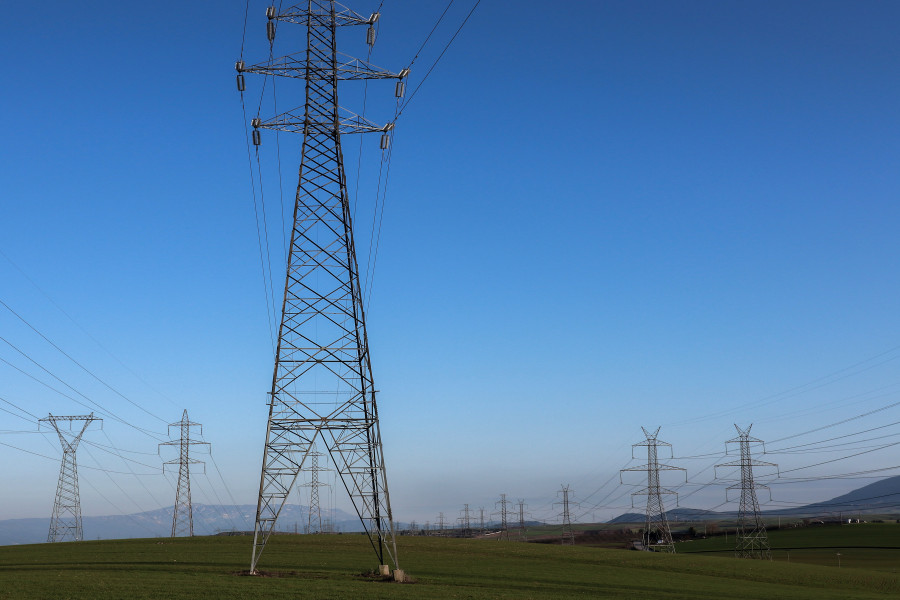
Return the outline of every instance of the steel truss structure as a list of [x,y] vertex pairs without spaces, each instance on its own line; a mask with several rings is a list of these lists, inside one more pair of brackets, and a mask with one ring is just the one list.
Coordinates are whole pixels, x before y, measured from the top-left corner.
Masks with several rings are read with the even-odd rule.
[[[326,470],[320,467],[318,461],[320,457],[325,456],[313,447],[308,455],[311,463],[309,467],[303,470],[310,473],[310,482],[300,487],[310,487],[310,496],[307,514],[307,525],[306,529],[307,533],[322,533],[326,531],[323,527],[323,522],[321,510],[319,487],[328,487],[329,484],[321,483],[319,479],[319,473]],[[326,523],[330,523],[330,519],[326,519]]]
[[738,444],[740,460],[716,465],[717,469],[721,467],[740,467],[741,481],[728,487],[726,492],[736,489],[740,490],[740,496],[735,555],[740,558],[764,559],[771,560],[771,554],[767,536],[767,532],[760,515],[760,509],[756,489],[769,490],[768,486],[754,482],[753,466],[778,467],[773,463],[752,459],[751,444],[759,444],[765,450],[763,441],[749,436],[752,424],[744,430],[734,424],[739,436],[726,442],[726,454],[729,444]]
[[271,391],[250,571],[256,574],[258,562],[290,492],[314,445],[329,455],[363,525],[384,573],[389,562],[399,569],[378,416],[341,143],[343,133],[388,132],[394,125],[379,126],[338,106],[338,83],[343,80],[384,79],[402,80],[408,72],[393,73],[338,53],[335,34],[339,26],[369,25],[368,43],[374,43],[374,26],[378,13],[365,17],[331,0],[310,0],[278,12],[273,6],[267,10],[269,40],[273,42],[277,25],[300,24],[306,29],[306,51],[247,67],[242,60],[237,63],[239,90],[243,90],[245,73],[294,78],[305,82],[304,106],[265,120],[253,119],[253,142],[259,144],[259,129],[297,132],[303,135],[301,164],[288,257],[285,288]]
[[668,447],[671,455],[671,444],[658,440],[659,427],[652,433],[642,426],[646,440],[632,445],[632,454],[634,458],[634,447],[647,447],[647,464],[622,470],[621,472],[632,471],[647,472],[647,486],[639,491],[632,493],[632,505],[636,496],[647,496],[645,525],[642,542],[645,550],[651,550],[674,553],[674,544],[666,515],[662,495],[673,495],[677,496],[677,492],[661,487],[659,474],[661,470],[685,472],[685,469],[660,463],[658,459],[658,450],[660,446]]
[[179,458],[163,462],[163,471],[167,465],[178,465],[178,483],[176,489],[176,497],[173,514],[171,537],[186,536],[193,537],[193,529],[190,478],[190,464],[206,464],[202,461],[190,458],[190,447],[196,445],[209,445],[209,443],[190,439],[191,427],[201,428],[198,433],[202,436],[202,425],[189,420],[187,410],[185,409],[181,420],[168,425],[170,437],[172,427],[179,427],[179,439],[158,444],[160,449],[164,446],[175,446],[179,448]]
[[561,520],[562,524],[561,541],[561,545],[575,545],[575,537],[571,522],[570,507],[570,492],[575,493],[570,489],[569,485],[561,485],[561,489],[557,493],[557,495],[562,494],[562,502],[556,503],[562,506]]
[[[39,423],[49,423],[58,435],[63,454],[47,542],[78,541],[83,540],[83,533],[77,470],[76,451],[83,435],[92,422],[97,421],[102,423],[102,419],[95,417],[92,412],[90,415],[72,416],[55,416],[51,414],[39,420]],[[81,429],[76,432],[71,428],[74,422],[82,422]],[[69,432],[60,429],[59,423],[64,422],[69,423]]]

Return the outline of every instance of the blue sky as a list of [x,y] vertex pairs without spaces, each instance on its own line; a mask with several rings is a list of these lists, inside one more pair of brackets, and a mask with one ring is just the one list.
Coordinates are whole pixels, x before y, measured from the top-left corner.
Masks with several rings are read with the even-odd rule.
[[[398,122],[368,321],[392,499],[398,518],[425,521],[469,505],[491,507],[501,492],[526,500],[536,518],[551,518],[558,484],[570,483],[585,512],[600,518],[620,513],[632,488],[616,484],[643,426],[658,427],[679,457],[721,453],[736,421],[764,440],[786,438],[899,402],[900,319],[897,314],[900,133],[896,3],[838,2],[576,2],[552,9],[539,2],[497,3],[484,0]],[[117,391],[161,418],[149,417],[66,359],[0,306],[0,334],[79,391],[131,422],[159,433],[186,408],[200,422],[229,488],[211,471],[195,501],[255,502],[272,357],[241,111],[232,68],[241,51],[244,3],[161,3],[147,11],[122,2],[52,3],[6,6],[2,29],[5,125],[0,168],[0,299]],[[131,512],[171,504],[172,487],[153,472],[157,441],[109,419],[93,441],[114,446],[148,466],[129,464],[95,447],[79,463],[127,474],[81,469],[84,514]],[[0,491],[0,517],[49,516],[59,463],[0,445],[10,484]],[[837,475],[896,465],[894,447],[841,458],[900,438],[894,426],[842,440],[856,445],[768,456],[785,471],[836,458],[843,460],[790,473],[794,477]],[[408,64],[445,4],[386,0],[372,63],[396,70]],[[0,396],[36,414],[79,414],[86,410],[0,362]],[[375,136],[363,147],[357,245],[366,264],[378,156]],[[773,484],[774,499],[785,502],[817,500],[872,481],[843,478]],[[775,444],[775,449],[858,432],[900,420],[897,407]],[[412,69],[413,89],[474,3],[457,1]],[[264,60],[264,3],[251,1],[244,59]],[[677,462],[688,469],[687,494],[712,478],[712,456]],[[56,457],[43,435],[7,433],[0,442]],[[725,501],[722,481],[698,491],[684,504],[708,509]],[[281,136],[286,189],[294,188],[297,137]],[[390,118],[392,89],[371,85],[372,119]],[[278,193],[266,175],[270,235],[278,240]],[[40,370],[3,343],[0,357],[36,375]],[[346,53],[365,54],[361,29],[340,39]],[[299,28],[277,39],[284,52],[301,49]],[[0,412],[0,430],[28,430],[29,423]],[[279,106],[303,104],[287,83],[279,89]],[[355,172],[357,139],[345,141],[348,171]],[[359,108],[359,89],[347,88],[344,104]],[[248,97],[259,96],[259,80],[248,79]],[[352,5],[365,14],[377,4]]]

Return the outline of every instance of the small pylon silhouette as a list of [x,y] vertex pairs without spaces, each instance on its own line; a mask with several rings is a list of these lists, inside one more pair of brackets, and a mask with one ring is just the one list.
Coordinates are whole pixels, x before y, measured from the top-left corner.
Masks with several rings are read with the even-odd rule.
[[[95,421],[103,421],[92,414],[88,415],[76,416],[55,416],[51,414],[47,417],[39,420],[39,423],[49,423],[57,433],[63,452],[59,478],[48,537],[48,542],[79,541],[83,539],[83,533],[77,470],[76,451],[82,437],[89,425]],[[68,435],[58,427],[60,422],[68,422],[70,431]],[[71,428],[75,421],[83,422],[82,428],[76,434]]]
[[646,513],[646,522],[643,537],[643,546],[645,550],[653,550],[674,553],[675,549],[662,498],[666,494],[678,496],[674,491],[661,487],[659,471],[664,470],[673,470],[686,471],[682,468],[663,464],[658,462],[658,446],[667,446],[671,450],[671,444],[658,440],[659,427],[652,433],[642,427],[646,440],[632,445],[634,457],[634,447],[647,447],[647,463],[641,466],[624,469],[619,473],[626,471],[641,471],[647,473],[647,486],[632,494],[632,504],[635,496],[647,496]]
[[191,439],[191,426],[200,428],[198,433],[202,436],[202,425],[189,420],[187,410],[185,409],[181,420],[168,425],[171,437],[171,427],[179,427],[179,438],[168,442],[160,443],[159,446],[177,446],[179,450],[179,457],[163,463],[163,470],[168,465],[179,465],[178,483],[176,489],[176,497],[173,514],[171,537],[184,536],[193,536],[193,527],[190,480],[190,464],[201,464],[205,466],[204,462],[190,458],[190,447],[197,445],[210,445],[206,442]]
[[744,430],[734,424],[739,436],[726,442],[726,453],[729,444],[739,444],[740,460],[721,464],[715,467],[740,467],[741,483],[728,486],[727,491],[739,489],[741,493],[740,498],[735,554],[738,558],[772,559],[765,526],[762,521],[756,489],[769,489],[769,487],[754,481],[753,466],[778,467],[773,463],[752,459],[751,444],[759,444],[765,450],[763,441],[749,436],[752,424]]

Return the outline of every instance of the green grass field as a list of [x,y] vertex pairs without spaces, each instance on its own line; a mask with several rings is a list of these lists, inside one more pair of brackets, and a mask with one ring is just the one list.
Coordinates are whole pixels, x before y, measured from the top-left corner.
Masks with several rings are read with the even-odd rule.
[[244,537],[214,537],[105,541],[0,547],[0,599],[208,599],[213,600],[279,598],[345,599],[350,598],[517,598],[625,598],[842,599],[897,598],[900,594],[898,575],[873,570],[826,567],[796,563],[752,561],[697,554],[668,555],[592,548],[478,540],[400,537],[401,564],[416,582],[402,585],[362,575],[375,567],[374,555],[365,538],[358,535],[335,536],[278,536],[270,541],[259,568],[278,576],[250,577],[237,574],[248,566],[251,539]]
[[[837,567],[839,558],[841,568],[855,568],[896,573],[900,570],[900,524],[863,524],[815,526],[792,529],[772,530],[768,532],[773,560],[781,562],[804,563]],[[722,536],[676,544],[678,553],[702,553],[708,555],[733,556],[735,538],[731,534],[727,540]]]

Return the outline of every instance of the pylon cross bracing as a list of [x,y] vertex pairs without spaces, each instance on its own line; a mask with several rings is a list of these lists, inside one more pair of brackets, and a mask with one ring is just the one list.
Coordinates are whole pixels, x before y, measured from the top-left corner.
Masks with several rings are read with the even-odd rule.
[[374,43],[373,26],[379,15],[363,16],[330,0],[310,0],[280,11],[273,6],[267,10],[269,41],[274,42],[276,26],[302,24],[306,34],[306,51],[250,66],[238,60],[238,89],[242,91],[245,72],[296,79],[305,83],[305,105],[270,118],[253,120],[253,141],[258,144],[260,128],[303,134],[300,170],[288,255],[286,280],[271,391],[250,569],[253,573],[289,494],[315,443],[328,455],[351,500],[381,565],[390,563],[399,568],[381,438],[343,158],[341,136],[347,133],[382,132],[382,149],[393,124],[381,126],[338,106],[339,81],[373,79],[403,79],[409,72],[392,73],[337,52],[336,31],[342,26],[369,25],[369,43]]
[[303,469],[310,473],[310,482],[302,485],[310,488],[310,496],[308,506],[308,514],[307,531],[310,533],[320,533],[324,532],[319,489],[330,485],[320,482],[319,473],[326,470],[319,466],[319,459],[325,455],[313,449],[309,454],[310,462],[310,466]]
[[[78,541],[83,540],[83,530],[77,470],[76,452],[83,435],[91,423],[96,421],[102,423],[102,419],[95,417],[92,412],[90,415],[70,416],[55,416],[51,414],[39,420],[39,423],[47,423],[57,432],[63,452],[58,482],[47,542]],[[76,431],[71,427],[76,423],[81,423],[81,428]],[[69,430],[60,428],[60,423],[68,423]]]
[[499,501],[495,503],[495,506],[499,505],[500,511],[499,513],[501,518],[501,529],[499,537],[498,535],[498,540],[502,540],[505,536],[508,541],[509,539],[508,523],[509,507],[510,502],[507,498],[507,494],[501,492]]
[[752,424],[744,430],[735,424],[738,436],[726,442],[726,450],[729,444],[738,444],[740,458],[736,461],[716,465],[716,469],[723,467],[739,467],[741,476],[741,482],[728,487],[725,491],[740,490],[740,496],[736,540],[735,555],[740,558],[764,559],[771,560],[771,555],[766,528],[763,522],[756,490],[761,489],[769,490],[768,486],[756,482],[754,478],[753,467],[773,467],[777,469],[777,464],[754,459],[752,455],[751,445],[760,445],[765,453],[764,441],[749,436]]
[[561,506],[562,511],[559,515],[562,523],[561,540],[561,545],[575,545],[574,532],[571,521],[571,503],[570,494],[573,493],[569,485],[561,485],[561,489],[557,492],[557,496],[562,495],[562,501],[554,504]]
[[673,495],[677,497],[677,493],[661,486],[660,479],[660,471],[686,471],[684,469],[659,462],[658,450],[660,446],[669,448],[671,453],[671,444],[658,440],[659,427],[652,433],[642,426],[645,440],[632,445],[632,449],[645,446],[647,450],[647,464],[621,470],[621,472],[634,471],[646,473],[647,481],[647,486],[636,492],[632,493],[632,503],[635,496],[646,496],[645,523],[642,543],[645,550],[651,550],[674,553],[675,549],[663,501],[663,495]]
[[202,436],[202,425],[189,420],[187,409],[183,410],[182,420],[168,424],[169,435],[171,436],[171,428],[176,427],[179,433],[178,439],[158,444],[160,449],[164,446],[178,447],[179,453],[178,458],[164,462],[163,471],[168,466],[178,465],[178,482],[176,488],[176,496],[172,520],[171,537],[185,536],[190,537],[194,535],[193,525],[190,478],[190,465],[195,464],[201,464],[205,466],[205,462],[191,458],[191,447],[199,445],[209,445],[209,443],[191,438],[191,427],[199,427],[198,434]]

